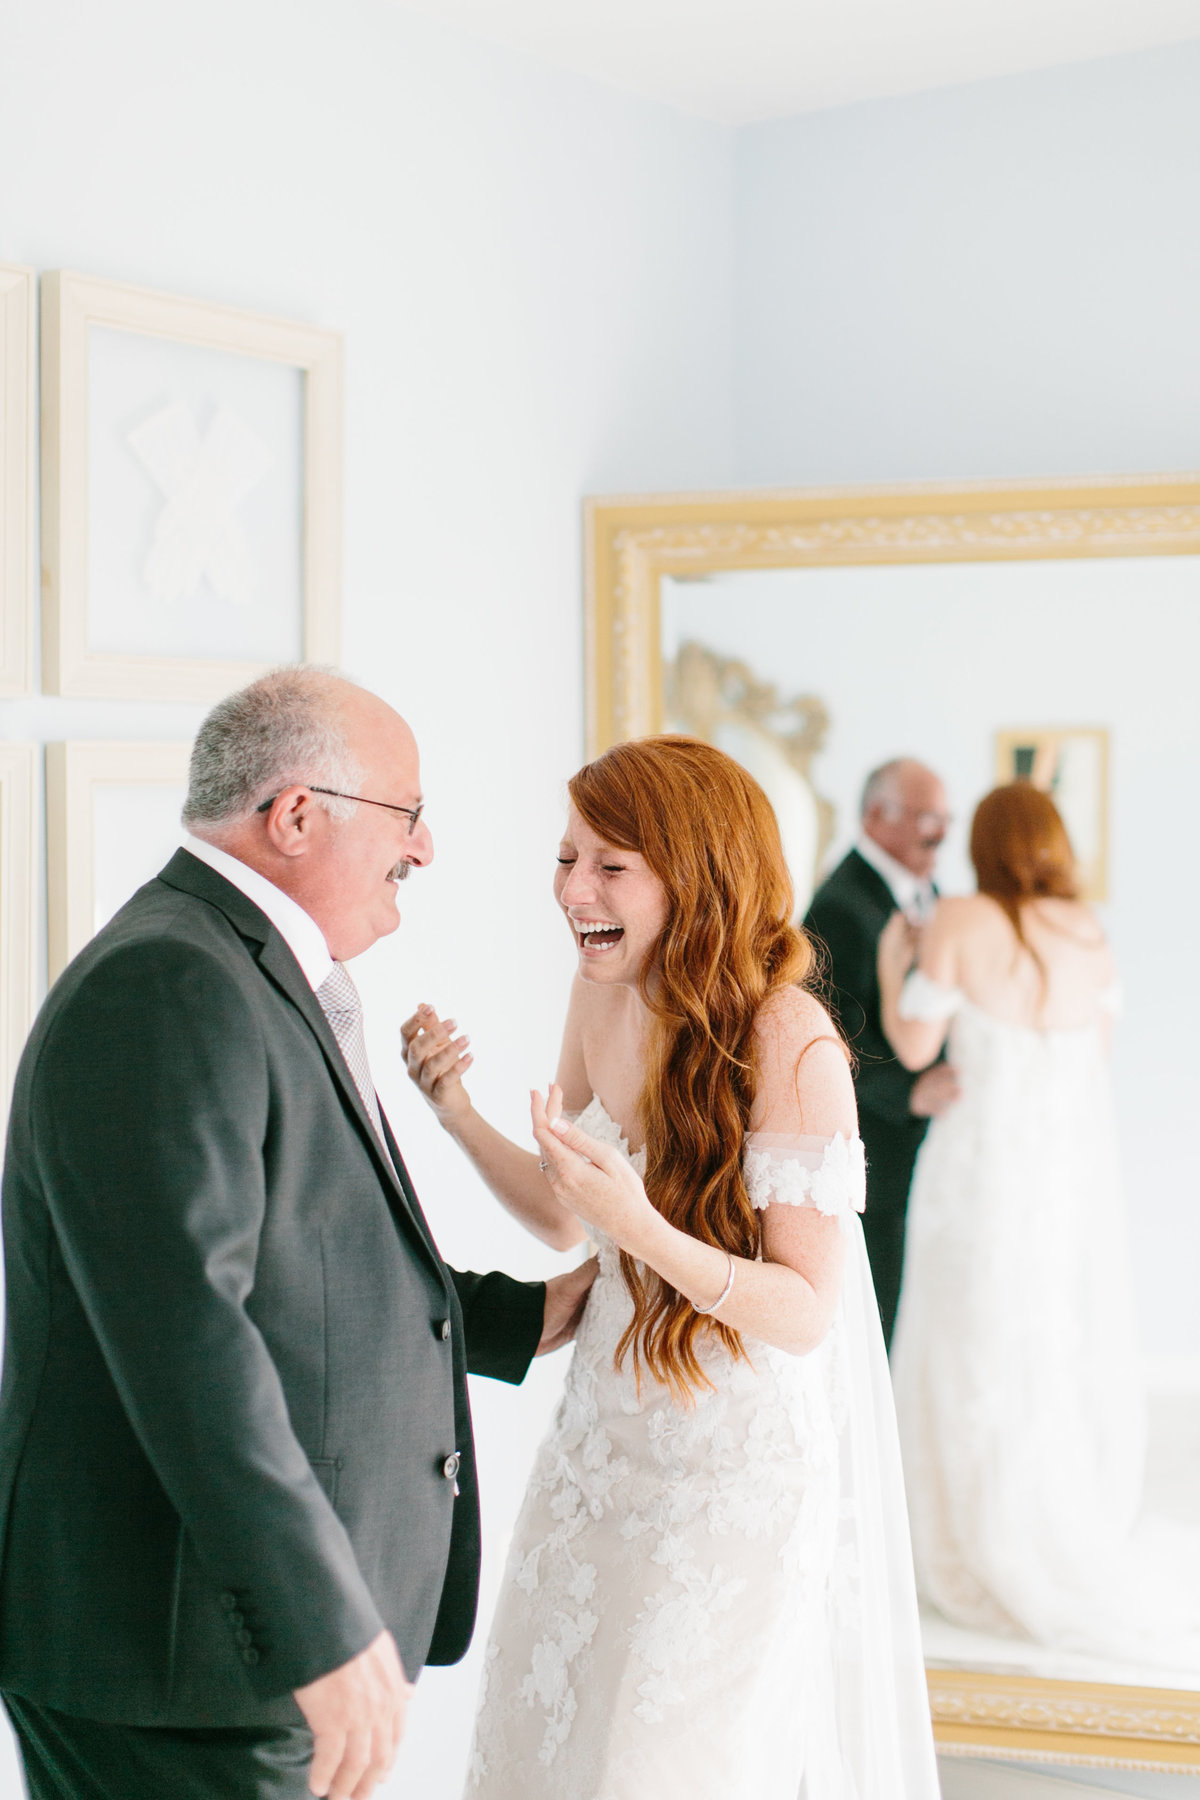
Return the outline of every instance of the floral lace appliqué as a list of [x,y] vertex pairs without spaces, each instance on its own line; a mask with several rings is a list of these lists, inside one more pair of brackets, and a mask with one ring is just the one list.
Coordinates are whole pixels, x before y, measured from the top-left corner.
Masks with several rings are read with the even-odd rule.
[[751,1202],[760,1211],[770,1205],[812,1206],[825,1215],[840,1215],[853,1211],[861,1213],[865,1207],[866,1171],[862,1139],[848,1139],[840,1133],[826,1141],[820,1152],[805,1148],[792,1154],[779,1148],[747,1148],[744,1160],[744,1177]]

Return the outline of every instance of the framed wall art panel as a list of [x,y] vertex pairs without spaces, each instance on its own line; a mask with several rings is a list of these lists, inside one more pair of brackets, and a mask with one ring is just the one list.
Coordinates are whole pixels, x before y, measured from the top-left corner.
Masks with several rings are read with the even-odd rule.
[[34,785],[37,748],[31,743],[0,743],[0,1125],[6,1117],[12,1083],[23,1045],[33,1019],[35,996]]
[[35,274],[30,268],[0,264],[0,695],[26,694],[31,686],[33,562]]
[[186,791],[190,744],[184,743],[59,742],[47,744],[47,843],[49,972],[51,982],[141,884],[155,876],[181,841],[180,813]]
[[45,686],[62,695],[209,702],[275,664],[299,660],[337,662],[340,643],[342,344],[339,335],[310,326],[58,271],[42,281],[42,445]]

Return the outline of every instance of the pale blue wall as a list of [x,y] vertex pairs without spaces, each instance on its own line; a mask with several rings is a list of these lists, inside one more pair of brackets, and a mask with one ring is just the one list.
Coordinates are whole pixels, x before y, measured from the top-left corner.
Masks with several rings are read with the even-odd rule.
[[736,473],[744,485],[1153,470],[1200,466],[1200,41],[1181,46],[843,108],[744,129],[737,138]]

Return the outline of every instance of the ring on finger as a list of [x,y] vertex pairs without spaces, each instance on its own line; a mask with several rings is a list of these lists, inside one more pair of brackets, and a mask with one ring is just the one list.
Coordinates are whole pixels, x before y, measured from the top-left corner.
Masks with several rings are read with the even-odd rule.
[[550,1170],[551,1164],[544,1158],[539,1158],[538,1167],[543,1174],[547,1174]]

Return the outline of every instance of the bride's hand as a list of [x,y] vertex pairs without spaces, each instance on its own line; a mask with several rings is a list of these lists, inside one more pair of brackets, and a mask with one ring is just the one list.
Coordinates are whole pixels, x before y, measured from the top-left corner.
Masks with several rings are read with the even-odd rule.
[[586,1224],[599,1228],[621,1248],[637,1255],[659,1217],[649,1200],[642,1181],[626,1157],[614,1146],[602,1144],[561,1118],[562,1094],[558,1084],[552,1084],[546,1102],[536,1089],[530,1094],[533,1128],[545,1174],[561,1204]]
[[421,1003],[413,1015],[400,1026],[407,1072],[444,1125],[448,1127],[471,1111],[471,1102],[461,1079],[473,1061],[467,1035],[452,1038],[457,1022],[452,1019],[441,1020],[433,1007]]
[[897,991],[916,960],[920,942],[920,933],[900,910],[892,914],[880,937],[877,954],[878,970],[881,986],[889,992]]

